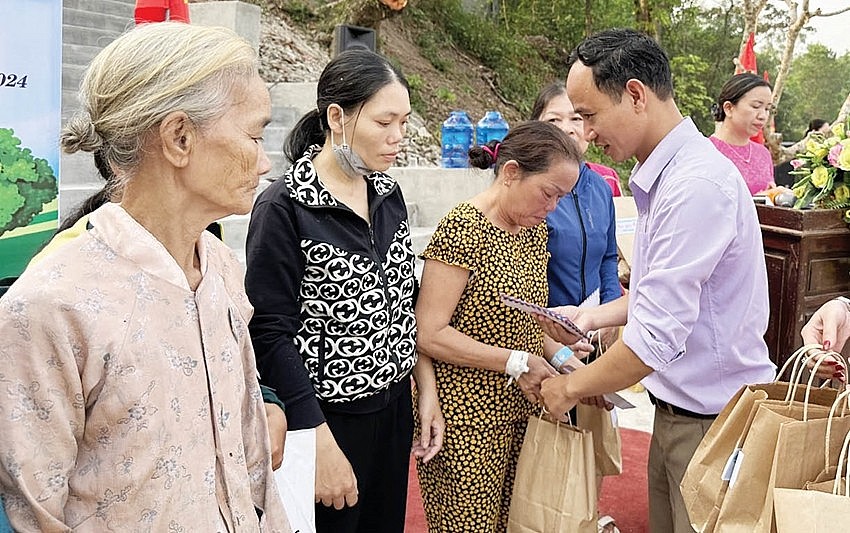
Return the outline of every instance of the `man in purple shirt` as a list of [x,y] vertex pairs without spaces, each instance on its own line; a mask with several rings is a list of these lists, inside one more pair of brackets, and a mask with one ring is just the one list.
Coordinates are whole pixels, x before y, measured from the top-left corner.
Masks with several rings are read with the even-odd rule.
[[[683,118],[675,104],[668,57],[653,39],[632,30],[606,30],[585,40],[571,53],[567,89],[569,97],[584,120],[584,135],[617,161],[638,158],[629,183],[639,210],[629,294],[597,308],[565,310],[584,331],[625,324],[622,338],[598,360],[570,374],[547,379],[541,388],[545,405],[554,415],[562,415],[581,398],[618,391],[642,379],[656,408],[648,468],[651,531],[660,533],[693,531],[678,487],[693,453],[718,412],[743,384],[771,381],[776,373],[763,338],[769,315],[766,269],[759,225],[750,194],[738,170],[697,130],[690,118]],[[549,336],[575,347],[577,339],[551,321],[541,320]]]

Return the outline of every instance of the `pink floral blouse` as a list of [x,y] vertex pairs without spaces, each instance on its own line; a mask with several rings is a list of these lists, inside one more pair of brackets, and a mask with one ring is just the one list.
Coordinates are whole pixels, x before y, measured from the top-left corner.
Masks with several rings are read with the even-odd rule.
[[0,301],[0,488],[12,526],[18,531],[139,532],[194,531],[291,531],[272,476],[265,413],[247,326],[252,310],[244,293],[242,269],[226,247],[206,232],[197,243],[203,279],[195,292],[191,291],[182,270],[159,242],[116,204],[107,204],[90,215],[91,230],[64,245],[24,273]]
[[738,146],[732,145],[712,135],[709,139],[719,151],[732,161],[742,175],[752,196],[775,185],[773,164],[769,150],[763,145],[750,141],[745,146]]

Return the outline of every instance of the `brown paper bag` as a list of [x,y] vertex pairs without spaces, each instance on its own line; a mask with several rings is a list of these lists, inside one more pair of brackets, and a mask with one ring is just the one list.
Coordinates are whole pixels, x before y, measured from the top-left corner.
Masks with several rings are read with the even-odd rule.
[[817,491],[775,488],[774,492],[776,521],[776,532],[781,533],[832,533],[843,530],[850,522],[850,498]]
[[[724,479],[728,480],[722,495],[715,527],[718,531],[770,533],[775,530],[773,523],[773,488],[800,488],[824,468],[824,456],[811,450],[824,450],[828,426],[843,432],[850,428],[850,417],[829,417],[835,402],[840,398],[835,390],[813,389],[814,371],[811,375],[806,386],[798,386],[807,358],[800,358],[801,363],[794,374],[785,400],[757,400],[758,407],[737,447],[735,459],[730,472],[724,472]],[[836,452],[841,448],[841,438],[835,438],[828,446]],[[833,399],[827,406],[825,402],[831,395]],[[801,392],[804,398],[798,399]]]
[[596,472],[598,476],[604,476],[619,475],[622,471],[621,440],[619,430],[614,424],[611,412],[598,407],[579,403],[576,407],[577,426],[590,432],[593,438]]
[[[699,532],[710,532],[715,530],[715,523],[728,486],[728,471],[725,477],[724,472],[732,461],[746,437],[760,403],[767,400],[782,400],[787,398],[797,402],[803,401],[807,386],[798,384],[806,358],[806,351],[812,348],[806,345],[790,357],[786,365],[797,365],[792,373],[792,380],[796,383],[776,382],[743,386],[726,405],[712,424],[696,451],[679,486],[693,527]],[[809,403],[830,407],[839,392],[833,389],[811,389]],[[784,369],[778,375],[783,375]]]
[[[820,405],[802,405],[796,401],[790,404],[781,401],[768,400],[761,402],[744,441],[735,465],[735,473],[729,483],[719,509],[716,525],[717,531],[770,533],[773,529],[773,488],[800,488],[824,469],[823,454],[811,452],[823,449],[828,422],[829,409]],[[833,418],[832,456],[837,457],[843,436],[850,428],[850,417]]]
[[[817,483],[807,483],[804,490],[793,488],[773,488],[773,495],[775,506],[775,521],[777,533],[818,532],[830,532],[845,529],[850,520],[850,494],[847,489],[850,485],[850,472],[846,468],[850,443],[850,432],[843,438],[843,446],[839,456],[839,462],[836,468],[832,469],[835,474],[833,481]],[[830,488],[828,492],[821,491],[828,482]],[[830,449],[829,437],[825,442],[826,450]]]
[[597,533],[597,499],[592,435],[588,431],[533,416],[529,420],[517,467],[507,529],[508,533]]

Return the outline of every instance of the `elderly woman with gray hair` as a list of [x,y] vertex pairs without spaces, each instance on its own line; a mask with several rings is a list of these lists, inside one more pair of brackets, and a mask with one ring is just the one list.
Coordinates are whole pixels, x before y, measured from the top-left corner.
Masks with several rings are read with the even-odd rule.
[[247,324],[253,312],[244,291],[241,267],[228,249],[203,229],[217,218],[250,211],[260,176],[271,169],[261,141],[270,116],[270,97],[257,72],[255,54],[251,46],[228,30],[171,23],[141,26],[118,38],[97,55],[86,72],[80,94],[83,111],[67,123],[61,141],[66,152],[96,152],[115,174],[110,184],[122,192],[120,203],[107,203],[90,214],[84,234],[68,242],[27,270],[0,301],[1,415],[4,431],[0,462],[0,490],[13,528],[18,531],[291,531],[272,477],[269,435]]

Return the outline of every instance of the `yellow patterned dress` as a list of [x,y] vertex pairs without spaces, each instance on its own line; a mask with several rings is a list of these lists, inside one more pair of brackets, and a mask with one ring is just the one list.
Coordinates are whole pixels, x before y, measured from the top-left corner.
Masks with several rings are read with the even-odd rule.
[[[443,450],[427,464],[419,463],[418,469],[425,510],[431,532],[501,532],[506,530],[515,471],[528,416],[536,410],[514,382],[508,385],[508,376],[501,372],[458,366],[435,359],[434,366],[440,403],[447,425]],[[547,301],[546,269],[548,260],[546,227],[544,223],[512,234],[495,226],[473,205],[462,202],[444,217],[421,257],[469,270],[469,279],[451,319],[450,326],[484,344],[542,355],[543,333],[531,315],[504,305],[499,298],[500,293],[506,293],[543,306]]]

